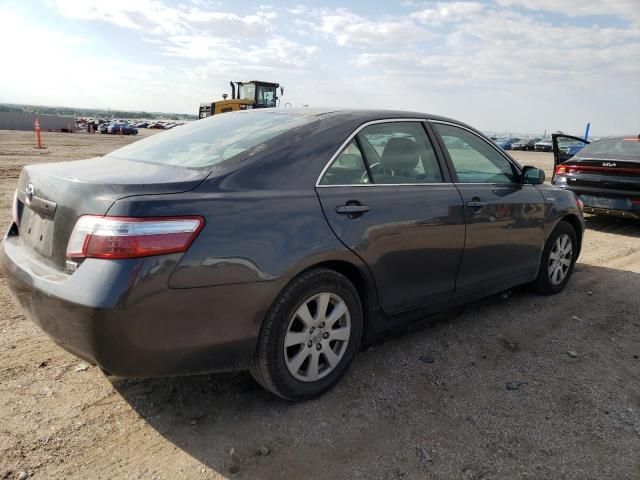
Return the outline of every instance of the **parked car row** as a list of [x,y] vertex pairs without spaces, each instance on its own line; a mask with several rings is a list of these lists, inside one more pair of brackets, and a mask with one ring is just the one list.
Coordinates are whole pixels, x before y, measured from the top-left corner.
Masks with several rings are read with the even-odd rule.
[[[90,117],[79,117],[76,121],[76,131],[108,133],[113,133],[108,130],[110,126],[114,125],[118,126],[123,125],[123,134],[137,134],[137,129],[145,128],[160,129],[170,129],[176,126],[182,125],[186,122],[163,120],[140,120],[136,121],[129,119],[102,119]],[[114,133],[120,133],[118,127]],[[128,131],[125,133],[124,130]]]
[[[553,151],[552,138],[534,138],[522,139],[515,137],[500,138],[496,137],[491,137],[498,146],[504,150],[534,151],[541,152],[549,152]],[[583,145],[581,143],[570,140],[565,140],[560,146],[559,148],[572,156],[579,152]]]

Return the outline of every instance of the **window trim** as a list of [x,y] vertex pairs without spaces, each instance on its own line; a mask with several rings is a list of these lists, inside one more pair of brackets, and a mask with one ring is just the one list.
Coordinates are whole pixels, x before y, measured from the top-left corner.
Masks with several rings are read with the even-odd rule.
[[[443,177],[443,182],[431,183],[413,183],[383,184],[379,183],[357,184],[344,184],[324,185],[320,184],[321,179],[337,157],[350,142],[357,136],[360,131],[369,126],[375,124],[402,122],[417,122],[424,126],[425,122],[430,122],[425,118],[388,118],[369,121],[364,123],[351,133],[347,139],[341,144],[325,165],[319,175],[315,183],[315,188],[348,187],[377,187],[381,186],[386,187],[391,186],[395,187],[410,186],[435,185],[451,185],[454,183],[445,181],[444,169],[445,165],[442,164],[442,160],[439,156],[429,132],[425,129],[425,134],[431,143]],[[364,160],[366,169],[369,174],[369,167],[365,152],[361,152]]]
[[[443,124],[459,128],[470,133],[486,143],[501,155],[515,170],[518,175],[522,178],[522,167],[491,141],[468,127],[453,122],[438,120],[426,120],[430,124]],[[461,182],[459,179],[448,150],[437,128],[433,128],[434,133],[437,137],[442,153],[445,157],[452,175],[455,181],[452,183],[463,185],[524,185],[521,183],[512,181],[508,183],[492,182]]]

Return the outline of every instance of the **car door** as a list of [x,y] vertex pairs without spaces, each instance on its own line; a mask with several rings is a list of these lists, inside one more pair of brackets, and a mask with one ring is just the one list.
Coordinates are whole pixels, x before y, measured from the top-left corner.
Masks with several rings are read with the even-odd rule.
[[502,282],[520,279],[532,279],[536,274],[544,238],[543,228],[544,216],[544,197],[535,186],[522,184],[520,168],[495,146],[472,130],[453,123],[434,121],[430,122],[438,136],[440,144],[444,151],[456,186],[460,192],[465,206],[466,230],[465,250],[456,284],[456,292],[463,293],[481,289]]
[[554,167],[557,165],[566,161],[573,157],[581,148],[590,143],[590,142],[582,138],[563,134],[554,134],[552,136],[552,149],[554,157]]
[[455,279],[464,246],[464,216],[462,200],[449,175],[443,168],[423,123],[418,120],[373,121],[359,128],[328,163],[318,181],[316,190],[326,217],[337,237],[366,263],[374,276],[381,308],[388,313],[394,313],[450,297],[455,289]]

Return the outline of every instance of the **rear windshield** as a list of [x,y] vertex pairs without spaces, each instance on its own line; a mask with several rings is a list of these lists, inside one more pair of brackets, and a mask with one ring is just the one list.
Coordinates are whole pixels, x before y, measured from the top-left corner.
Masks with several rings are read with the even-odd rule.
[[640,158],[640,141],[636,138],[630,138],[628,139],[603,139],[586,146],[580,151],[580,157],[586,157],[590,155],[622,155]]
[[264,112],[239,112],[219,114],[183,125],[136,142],[112,152],[105,156],[191,168],[209,167],[240,154],[274,138],[287,131],[314,121],[315,117],[305,114],[276,111]]

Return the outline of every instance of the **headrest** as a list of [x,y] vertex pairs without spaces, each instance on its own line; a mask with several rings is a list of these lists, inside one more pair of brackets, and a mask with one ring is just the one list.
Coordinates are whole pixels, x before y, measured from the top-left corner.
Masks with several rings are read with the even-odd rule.
[[345,153],[340,156],[340,160],[339,162],[341,167],[355,169],[359,168],[363,165],[362,160],[360,156],[356,154],[349,154]]
[[416,143],[412,139],[400,137],[390,139],[385,147],[381,157],[381,165],[383,169],[402,170],[410,170],[415,169],[419,161],[419,155]]

